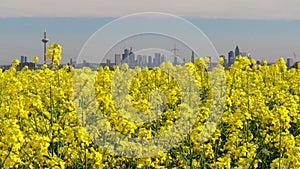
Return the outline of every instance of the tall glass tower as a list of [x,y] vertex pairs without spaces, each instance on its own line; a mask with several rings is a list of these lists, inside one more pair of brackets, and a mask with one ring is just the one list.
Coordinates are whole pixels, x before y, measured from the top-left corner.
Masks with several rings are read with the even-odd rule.
[[240,55],[240,51],[238,46],[236,46],[235,51],[235,56],[239,56]]

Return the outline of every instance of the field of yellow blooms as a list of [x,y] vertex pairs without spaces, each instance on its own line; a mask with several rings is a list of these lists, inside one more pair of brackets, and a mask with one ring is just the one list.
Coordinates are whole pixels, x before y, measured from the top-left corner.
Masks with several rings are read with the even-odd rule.
[[[225,69],[219,64],[216,69],[223,71],[226,79],[225,102],[220,121],[214,124],[216,129],[205,141],[201,140],[201,132],[208,117],[209,111],[213,102],[210,72],[206,68],[205,60],[197,59],[195,63],[188,63],[182,66],[174,66],[169,63],[164,63],[158,68],[150,69],[137,67],[131,70],[126,64],[112,69],[100,66],[96,72],[88,68],[75,69],[65,66],[59,69],[52,69],[44,66],[40,69],[31,70],[25,67],[21,71],[16,71],[17,61],[10,69],[0,72],[0,168],[129,168],[266,168],[300,168],[300,68],[287,69],[284,59],[279,59],[272,65],[267,65],[265,60],[259,65],[245,57],[238,57],[230,69]],[[192,95],[197,101],[196,117],[190,131],[178,142],[169,149],[154,156],[143,157],[144,150],[138,151],[141,147],[132,146],[121,140],[113,146],[122,147],[127,147],[123,153],[130,153],[130,146],[135,154],[130,154],[131,158],[109,151],[109,142],[116,142],[119,138],[112,134],[105,135],[106,128],[111,128],[129,138],[151,138],[164,132],[173,127],[181,111],[191,111],[189,105],[184,105],[182,99],[186,93],[182,92],[181,81],[186,81],[184,74],[175,75],[165,71],[164,65],[173,70],[188,68],[199,91],[200,95]],[[145,123],[142,119],[130,120],[132,114],[141,114],[158,107],[159,115]],[[133,77],[127,88],[114,82],[114,78],[121,82],[129,79],[121,74],[125,72],[132,73]],[[153,90],[162,91],[166,95],[150,95]],[[100,122],[97,116],[100,112],[107,123]],[[94,104],[90,101],[93,97],[97,100]]]

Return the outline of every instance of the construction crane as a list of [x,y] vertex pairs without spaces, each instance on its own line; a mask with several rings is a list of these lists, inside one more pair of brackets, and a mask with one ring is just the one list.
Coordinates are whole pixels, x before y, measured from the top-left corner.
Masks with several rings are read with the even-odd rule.
[[179,51],[178,47],[177,49],[176,47],[176,43],[175,46],[172,50],[171,48],[171,52],[175,53],[174,54],[174,60],[173,64],[176,65],[177,65],[178,61],[177,58],[178,60],[177,55],[177,51]]
[[178,47],[177,49],[176,47],[176,43],[175,46],[172,50],[171,48],[171,52],[173,52],[175,57],[177,57],[177,51],[179,51]]
[[295,61],[293,67],[297,67],[297,66],[299,62],[299,61],[296,60],[297,58],[296,54],[297,53],[293,52],[294,59],[297,61]]

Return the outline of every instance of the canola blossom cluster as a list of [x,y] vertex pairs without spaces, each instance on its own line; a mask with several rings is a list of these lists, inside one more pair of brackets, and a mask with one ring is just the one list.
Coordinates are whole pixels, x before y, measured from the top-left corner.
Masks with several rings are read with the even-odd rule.
[[[16,68],[19,62],[15,59],[10,69],[0,72],[0,168],[162,168],[300,168],[300,65],[295,68],[287,69],[286,64],[282,58],[270,65],[265,61],[258,65],[254,60],[239,56],[228,70],[223,67],[221,58],[214,72],[207,69],[206,59],[197,58],[194,63],[175,66],[167,62],[158,67],[151,69],[138,67],[131,69],[125,64],[119,67],[99,67],[95,72],[89,68],[74,69],[67,66],[57,69],[51,69],[44,66],[40,69],[31,70],[25,67],[18,72]],[[146,141],[163,134],[156,145]],[[60,62],[54,61],[54,65]]]

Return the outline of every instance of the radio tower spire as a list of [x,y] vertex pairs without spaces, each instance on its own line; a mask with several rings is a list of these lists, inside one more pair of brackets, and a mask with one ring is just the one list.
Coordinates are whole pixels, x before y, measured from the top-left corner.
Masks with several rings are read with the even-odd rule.
[[49,39],[47,39],[47,34],[46,29],[45,27],[44,34],[44,39],[43,37],[42,41],[44,44],[44,64],[46,64],[46,46],[49,41]]

